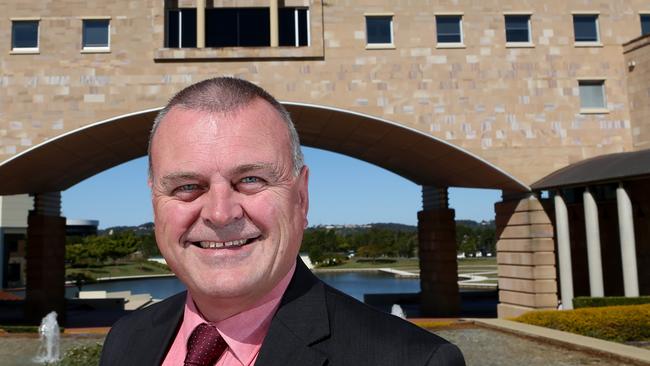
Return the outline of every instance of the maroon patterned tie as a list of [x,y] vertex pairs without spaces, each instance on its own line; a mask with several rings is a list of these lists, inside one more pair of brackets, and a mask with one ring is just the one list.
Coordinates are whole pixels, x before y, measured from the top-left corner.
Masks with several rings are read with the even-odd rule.
[[195,328],[188,339],[187,348],[187,353],[184,362],[184,366],[207,366],[214,365],[219,358],[228,346],[215,327],[203,322]]

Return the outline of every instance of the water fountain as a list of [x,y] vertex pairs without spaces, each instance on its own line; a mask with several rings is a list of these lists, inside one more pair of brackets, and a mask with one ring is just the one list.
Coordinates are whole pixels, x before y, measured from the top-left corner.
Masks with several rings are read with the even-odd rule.
[[32,360],[37,363],[47,364],[56,362],[60,360],[60,329],[57,320],[57,313],[52,311],[43,318],[39,327],[40,343],[39,349],[37,354]]
[[406,315],[401,306],[397,304],[393,304],[391,308],[391,314],[399,317],[403,319],[407,318],[406,317]]

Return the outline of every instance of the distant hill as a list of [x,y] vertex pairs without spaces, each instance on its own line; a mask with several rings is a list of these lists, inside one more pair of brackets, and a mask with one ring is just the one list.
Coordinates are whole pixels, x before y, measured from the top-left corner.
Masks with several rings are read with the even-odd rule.
[[[409,232],[417,232],[417,226],[395,223],[372,223],[368,224],[357,224],[335,225],[319,225],[310,227],[309,229],[314,229],[321,228],[332,229],[341,234],[349,234],[374,228],[385,229],[394,231]],[[131,231],[141,235],[147,235],[153,233],[154,229],[154,225],[153,222],[148,222],[137,226],[116,226],[107,228],[102,230],[98,230],[98,235],[108,235],[112,232],[114,233],[126,231]],[[475,228],[483,226],[494,227],[495,223],[494,220],[477,222],[472,220],[457,220],[456,225],[466,226],[471,228]]]
[[[386,229],[391,231],[412,232],[417,232],[417,226],[395,223],[370,223],[372,224],[350,225],[352,224],[340,225],[319,225],[310,227],[310,229],[325,228],[334,230],[340,234],[348,234],[368,230],[372,228]],[[456,226],[466,226],[472,228],[487,226],[488,227],[495,227],[495,220],[477,222],[472,220],[456,220]]]
[[154,229],[154,222],[149,222],[136,226],[117,226],[106,228],[107,229],[98,230],[98,235],[110,235],[111,233],[115,233],[127,231],[131,231],[138,235],[147,235],[153,233]]

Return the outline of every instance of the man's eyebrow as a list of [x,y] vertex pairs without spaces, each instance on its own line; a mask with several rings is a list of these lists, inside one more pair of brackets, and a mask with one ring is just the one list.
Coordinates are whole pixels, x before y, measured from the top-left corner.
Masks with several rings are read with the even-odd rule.
[[249,164],[245,164],[238,166],[232,170],[232,175],[240,175],[248,173],[254,171],[258,171],[263,170],[269,172],[272,178],[277,179],[281,176],[277,164],[271,163],[253,163]]
[[160,178],[160,185],[167,189],[169,185],[175,182],[186,180],[195,180],[199,178],[198,174],[190,172],[174,172],[176,173],[171,173]]

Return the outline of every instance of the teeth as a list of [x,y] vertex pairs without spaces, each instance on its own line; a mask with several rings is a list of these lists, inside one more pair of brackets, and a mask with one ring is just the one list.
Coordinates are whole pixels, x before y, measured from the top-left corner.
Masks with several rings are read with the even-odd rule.
[[248,239],[242,239],[238,240],[224,242],[204,241],[199,242],[199,244],[202,248],[207,249],[212,249],[225,247],[229,247],[240,246],[246,243]]

